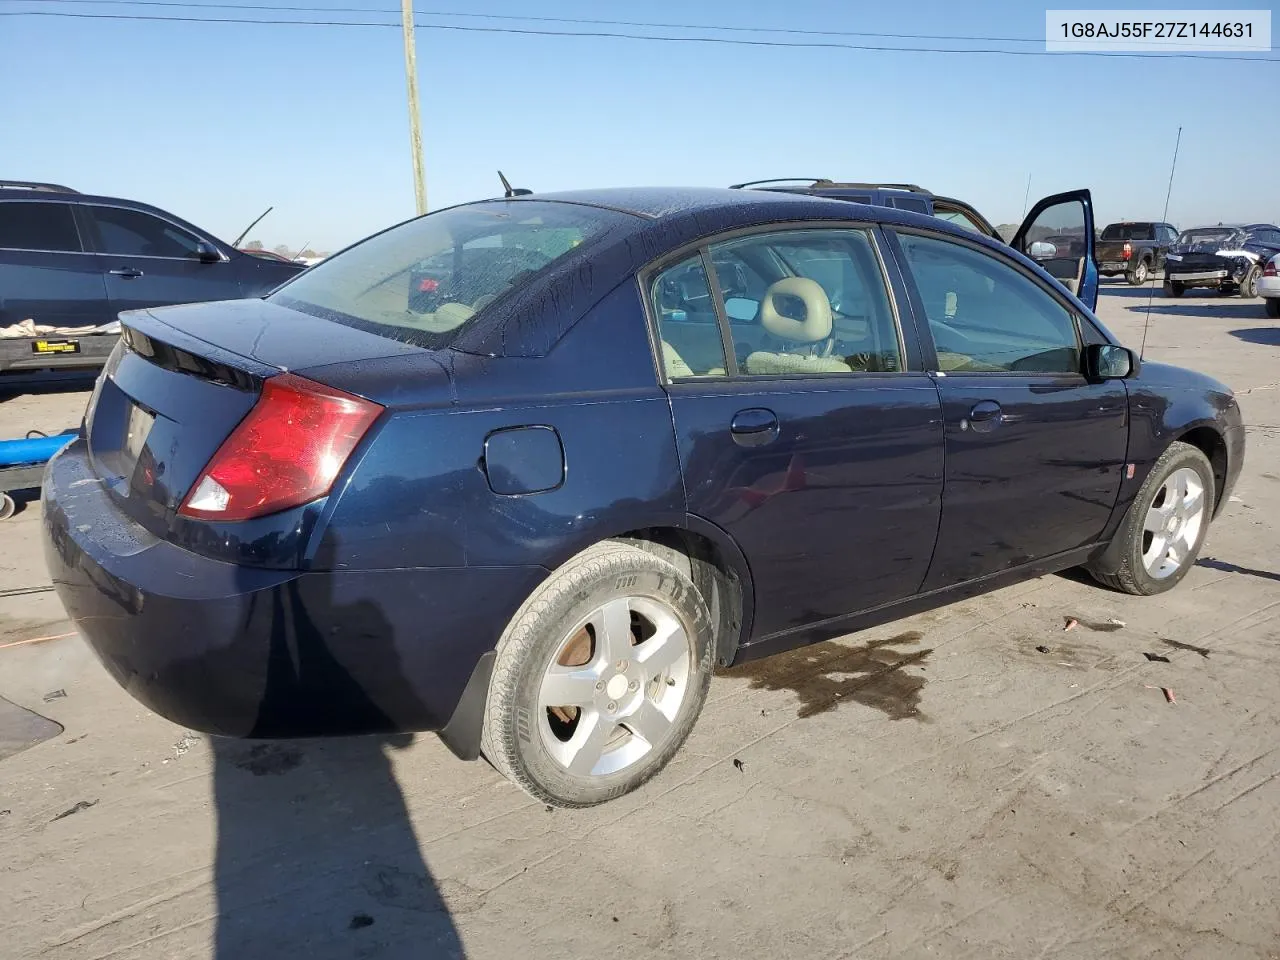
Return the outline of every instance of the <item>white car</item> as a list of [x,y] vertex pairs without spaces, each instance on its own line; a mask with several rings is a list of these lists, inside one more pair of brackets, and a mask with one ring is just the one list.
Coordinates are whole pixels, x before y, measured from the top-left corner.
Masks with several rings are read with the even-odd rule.
[[1256,287],[1258,296],[1264,298],[1267,316],[1274,319],[1280,319],[1280,253],[1268,261],[1257,281]]

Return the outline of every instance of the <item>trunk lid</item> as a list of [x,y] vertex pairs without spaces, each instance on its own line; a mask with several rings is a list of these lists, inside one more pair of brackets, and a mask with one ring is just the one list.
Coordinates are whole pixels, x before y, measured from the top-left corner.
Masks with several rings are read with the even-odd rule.
[[122,313],[122,338],[98,381],[86,413],[86,432],[91,464],[122,511],[157,536],[167,537],[179,521],[175,511],[218,449],[258,400],[264,380],[281,372],[341,363],[378,360],[423,350],[261,301],[235,301]]

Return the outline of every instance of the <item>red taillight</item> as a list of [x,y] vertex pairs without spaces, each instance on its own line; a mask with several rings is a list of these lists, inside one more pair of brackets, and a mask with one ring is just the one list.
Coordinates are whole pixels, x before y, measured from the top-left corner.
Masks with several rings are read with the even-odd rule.
[[1280,257],[1276,257],[1268,261],[1263,271],[1263,276],[1272,277],[1280,276],[1280,271],[1278,271],[1278,261],[1280,261]]
[[258,402],[218,449],[177,512],[188,517],[234,521],[245,520],[297,506],[327,494],[343,464],[384,407],[369,401],[287,373],[266,379]]
[[1123,246],[1123,251],[1122,255],[1123,259],[1130,259],[1132,255],[1132,247],[1130,242],[1126,241]]

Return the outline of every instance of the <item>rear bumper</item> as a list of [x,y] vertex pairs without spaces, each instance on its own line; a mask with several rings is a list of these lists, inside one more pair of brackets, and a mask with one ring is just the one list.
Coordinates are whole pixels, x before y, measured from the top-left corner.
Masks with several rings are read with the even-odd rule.
[[84,336],[52,335],[48,337],[0,339],[0,372],[13,374],[51,370],[80,369],[96,369],[103,366],[119,340],[118,335],[97,334]]
[[1168,271],[1167,276],[1169,280],[1186,284],[1210,281],[1216,283],[1221,283],[1229,278],[1229,272],[1223,268],[1219,270],[1179,271]]
[[1257,291],[1259,296],[1265,298],[1280,298],[1280,277],[1264,277],[1259,278],[1257,282]]
[[480,657],[493,648],[509,618],[547,572],[541,567],[467,568],[316,572],[264,570],[208,559],[154,537],[118,511],[88,468],[83,441],[77,440],[50,462],[43,489],[46,560],[63,604],[108,671],[138,701],[172,721],[200,731],[231,736],[278,737],[338,735],[385,731],[437,730],[447,724]]

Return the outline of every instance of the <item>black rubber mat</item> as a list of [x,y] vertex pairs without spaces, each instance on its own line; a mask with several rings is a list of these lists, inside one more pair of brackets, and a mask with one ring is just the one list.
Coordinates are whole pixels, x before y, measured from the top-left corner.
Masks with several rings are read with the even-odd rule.
[[26,749],[58,735],[63,731],[63,727],[58,723],[8,701],[0,697],[0,762]]

